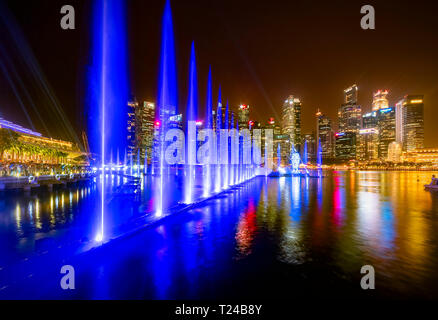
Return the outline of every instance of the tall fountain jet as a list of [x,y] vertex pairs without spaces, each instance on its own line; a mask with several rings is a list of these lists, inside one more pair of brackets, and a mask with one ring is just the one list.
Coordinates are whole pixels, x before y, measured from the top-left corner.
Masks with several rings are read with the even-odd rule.
[[196,131],[196,117],[198,105],[198,86],[196,66],[196,60],[194,43],[192,41],[190,62],[189,79],[189,93],[187,105],[187,155],[186,169],[185,186],[185,203],[189,204],[193,203],[194,199],[195,173],[196,163],[196,142],[197,138]]
[[[213,121],[212,116],[213,112],[212,105],[212,75],[211,66],[210,66],[208,75],[207,94],[206,112],[206,116],[205,129],[213,129]],[[203,165],[205,170],[203,185],[203,196],[206,197],[210,195],[212,175],[211,169],[211,165],[212,164],[208,163]],[[210,136],[208,139],[214,138]],[[212,152],[212,150],[209,151]]]
[[222,106],[221,87],[219,87],[218,100],[217,110],[216,115],[216,121],[217,143],[217,150],[218,160],[216,165],[215,180],[215,191],[218,192],[221,190],[221,175],[220,154],[220,131],[222,127],[222,112],[221,110]]
[[105,165],[111,157],[112,150],[124,149],[126,145],[127,127],[127,104],[129,97],[128,65],[127,52],[125,1],[121,0],[106,1],[102,0],[96,0],[93,8],[92,39],[91,56],[87,87],[87,103],[88,133],[90,148],[93,153],[100,154],[101,182],[101,205],[99,231],[96,236],[96,241],[103,241],[105,237],[104,229],[105,225]]
[[164,152],[165,145],[164,136],[169,123],[169,118],[177,113],[177,81],[174,38],[172,16],[169,0],[166,3],[162,21],[162,32],[158,91],[157,107],[158,109],[156,123],[160,123],[159,134],[158,167],[159,173],[159,181],[157,191],[155,198],[157,202],[156,205],[156,215],[159,216],[163,214],[164,198],[164,169],[165,165]]
[[318,139],[317,160],[318,176],[322,175],[321,174],[322,166],[322,152],[321,141],[322,140]]

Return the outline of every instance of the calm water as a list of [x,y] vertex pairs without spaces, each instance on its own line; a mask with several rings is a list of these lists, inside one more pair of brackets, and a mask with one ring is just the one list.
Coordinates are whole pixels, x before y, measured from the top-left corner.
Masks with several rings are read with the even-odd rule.
[[[171,217],[161,224],[87,253],[66,260],[76,268],[77,290],[67,293],[59,289],[59,268],[64,264],[53,259],[41,260],[31,272],[32,276],[0,290],[0,297],[39,298],[147,298],[151,299],[249,297],[286,298],[291,297],[410,297],[438,299],[438,193],[425,191],[423,185],[429,182],[432,172],[335,172],[323,179],[283,178],[257,178],[238,188],[208,201],[200,207]],[[92,233],[95,217],[91,219],[97,197],[96,187],[92,185],[77,189],[48,194],[2,198],[0,202],[0,231],[7,244],[3,243],[1,248],[9,262],[14,252],[26,250],[30,238],[52,232],[62,233],[60,237],[74,229],[76,237]],[[141,214],[153,205],[153,194],[146,183],[138,198],[130,199],[121,197],[113,199],[111,207],[119,223]],[[362,265],[373,265],[376,271],[376,291],[361,291],[359,284]],[[35,207],[29,210],[29,203],[40,201],[38,216]],[[174,183],[170,188],[179,195],[180,184]]]

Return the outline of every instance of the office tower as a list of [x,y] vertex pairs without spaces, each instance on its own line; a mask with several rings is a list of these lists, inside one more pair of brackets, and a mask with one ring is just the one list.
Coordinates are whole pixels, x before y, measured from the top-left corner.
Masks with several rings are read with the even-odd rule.
[[325,115],[318,111],[316,115],[317,119],[316,145],[316,151],[318,147],[318,143],[322,144],[321,145],[322,155],[323,160],[332,159],[334,156],[334,144],[335,146],[334,134],[332,126],[332,121]]
[[357,160],[362,161],[368,161],[377,160],[379,155],[379,131],[375,128],[367,128],[359,130],[357,145]]
[[386,160],[388,156],[388,147],[390,143],[396,141],[396,113],[394,107],[388,107],[390,108],[381,109],[377,111],[378,126],[379,136],[379,158],[382,160]]
[[136,118],[136,133],[137,147],[140,151],[141,159],[143,160],[146,154],[151,155],[153,146],[154,138],[155,107],[155,103],[144,101],[142,107],[137,107]]
[[[336,158],[347,160],[355,159],[356,155],[356,143],[358,134],[362,124],[362,114],[361,106],[357,105],[357,95],[358,91],[356,85],[344,90],[344,102],[338,110],[339,126],[339,131],[336,137],[335,150],[336,148]],[[343,154],[348,150],[352,153],[349,155]]]
[[402,110],[403,116],[403,144],[404,150],[409,152],[418,149],[422,149],[424,146],[424,108],[423,95],[406,95],[404,99]]
[[351,104],[343,104],[340,108],[338,112],[339,120],[339,131],[342,132],[356,132],[356,133],[360,130],[362,121],[361,116],[361,107],[357,105]]
[[129,158],[132,155],[136,154],[137,141],[136,138],[136,113],[139,105],[135,98],[128,102],[128,113],[127,134],[127,154]]
[[272,129],[274,135],[280,135],[281,133],[281,129],[280,125],[276,122],[274,118],[271,117],[268,121],[267,126],[266,124],[266,129]]
[[377,112],[375,111],[373,111],[362,116],[362,128],[365,129],[373,128],[377,128]]
[[376,111],[380,109],[384,109],[389,107],[389,103],[386,97],[388,94],[389,93],[388,90],[379,90],[373,94],[372,111]]
[[237,119],[239,124],[239,129],[248,128],[249,128],[249,117],[250,107],[247,105],[240,105],[238,109]]
[[403,144],[403,109],[404,99],[403,99],[398,102],[397,102],[395,106],[396,118],[396,142],[401,144],[402,146]]
[[356,144],[357,132],[339,132],[335,134],[335,153],[336,159],[343,160],[356,160]]
[[283,105],[282,112],[282,128],[283,134],[290,136],[290,140],[293,145],[298,152],[300,152],[301,144],[301,100],[291,95],[285,101]]
[[391,142],[388,147],[388,154],[387,161],[394,162],[400,162],[402,153],[402,147],[401,143],[397,142]]
[[347,104],[353,104],[353,105],[357,104],[358,90],[357,84],[356,86],[355,84],[352,86],[344,90],[344,103]]
[[361,107],[357,104],[357,100],[358,90],[356,85],[353,86],[344,90],[344,102],[341,106],[338,111],[339,123],[339,132],[358,132],[361,128],[361,121],[362,123],[361,114]]

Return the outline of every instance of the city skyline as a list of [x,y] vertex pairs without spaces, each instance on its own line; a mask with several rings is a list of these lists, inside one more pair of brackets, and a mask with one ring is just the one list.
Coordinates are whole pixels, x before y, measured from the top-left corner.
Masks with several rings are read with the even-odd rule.
[[[342,23],[331,21],[340,15],[346,15],[342,27],[358,22],[360,6],[352,3],[337,11],[326,4],[321,4],[327,11],[327,17],[321,17],[310,30],[303,27],[308,23],[306,18],[316,13],[304,4],[293,12],[302,12],[289,28],[259,18],[258,26],[264,30],[259,41],[237,18],[234,11],[227,15],[230,4],[224,1],[214,15],[223,15],[217,26],[213,25],[211,13],[196,1],[185,3],[185,7],[178,3],[173,4],[177,30],[176,39],[179,49],[177,53],[180,109],[184,109],[186,94],[185,82],[190,43],[194,39],[199,49],[199,86],[201,110],[204,110],[208,67],[211,63],[213,74],[213,97],[217,96],[218,86],[222,84],[223,100],[229,100],[231,108],[235,109],[242,104],[250,105],[253,119],[259,121],[267,121],[263,115],[266,111],[277,120],[281,119],[283,100],[292,93],[302,101],[302,133],[310,133],[314,127],[314,115],[318,109],[334,120],[340,104],[343,100],[342,91],[353,83],[358,85],[358,103],[364,113],[371,111],[373,95],[378,89],[389,89],[388,102],[393,106],[407,94],[422,94],[425,98],[425,119],[436,119],[438,94],[435,89],[438,83],[432,76],[438,65],[431,57],[433,52],[438,51],[432,43],[433,37],[426,41],[429,47],[426,59],[417,59],[399,51],[394,59],[381,51],[382,64],[371,64],[372,57],[364,47],[371,41],[389,49],[402,41],[397,37],[387,37],[394,29],[386,20],[394,7],[389,3],[384,6],[376,6],[378,27],[372,37],[360,30],[352,31],[345,30],[339,34],[335,35]],[[8,6],[34,53],[49,83],[78,135],[83,131],[83,79],[87,64],[83,53],[88,43],[86,32],[89,25],[86,5],[73,2],[77,9],[78,20],[77,29],[67,32],[55,27],[52,33],[49,25],[39,24],[35,28],[30,11],[40,12],[45,11],[48,16],[59,16],[58,12],[53,11],[54,4],[31,5],[23,10],[18,4],[10,2]],[[156,80],[159,47],[158,43],[160,23],[159,14],[165,2],[158,1],[148,5],[147,11],[142,3],[133,1],[128,11],[131,64],[131,92],[141,101],[156,101]],[[312,48],[325,48],[331,53],[340,41],[348,38],[362,49],[348,59],[343,53],[324,64],[319,61],[325,55],[311,52],[304,53],[285,42],[289,33],[292,41],[306,48],[305,34],[311,37]],[[17,98],[11,93],[10,86],[3,73],[0,77],[3,117],[27,127],[31,127],[23,111],[19,109]],[[435,147],[433,123],[425,121],[425,147]],[[47,50],[46,45],[38,36],[42,32],[49,33],[60,50]],[[246,36],[234,43],[231,34],[218,35],[219,28],[228,27]],[[61,58],[64,71],[60,75],[59,62],[48,63],[46,59],[62,56],[63,48],[69,53],[65,64]],[[25,101],[23,102],[37,131],[45,131],[43,126]],[[407,31],[421,38],[427,37],[423,25],[418,25]],[[263,43],[269,43],[275,40],[274,58],[267,55]],[[57,133],[56,126],[45,119],[53,137],[66,138]],[[249,17],[261,17],[261,8],[250,8]],[[320,34],[314,30],[329,21],[334,30],[319,30]],[[236,4],[236,9],[249,8],[249,2],[243,1]],[[396,8],[401,15],[409,13],[405,4]],[[139,19],[138,12],[149,12],[147,22]],[[205,21],[209,32],[202,33],[197,26]],[[287,11],[294,5],[276,4]],[[212,52],[222,46],[224,55]],[[201,19],[196,23],[188,21],[191,16]],[[207,33],[214,35],[215,41],[208,41]],[[34,98],[35,105],[46,103]],[[269,59],[260,61],[262,55]],[[275,10],[277,16],[283,10]],[[333,79],[327,77],[326,73],[330,73]],[[411,28],[403,23],[403,28]],[[140,33],[143,41],[138,41]],[[359,66],[357,60],[363,60]],[[330,71],[336,65],[336,71]]]

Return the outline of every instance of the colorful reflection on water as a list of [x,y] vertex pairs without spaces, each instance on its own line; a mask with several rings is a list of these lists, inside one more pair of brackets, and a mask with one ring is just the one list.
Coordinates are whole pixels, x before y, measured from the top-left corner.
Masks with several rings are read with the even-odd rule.
[[[374,294],[380,297],[419,297],[438,298],[437,280],[438,258],[438,193],[425,191],[424,186],[430,179],[432,172],[334,172],[322,179],[292,177],[284,178],[257,178],[188,212],[174,216],[158,226],[146,230],[133,237],[120,240],[96,253],[89,253],[73,258],[72,262],[81,270],[78,274],[83,289],[70,295],[60,291],[56,286],[46,296],[72,298],[168,298],[273,297],[283,298],[300,295],[324,295],[329,294],[351,296],[366,294],[359,288],[360,270],[363,265],[373,265],[376,271],[376,290]],[[93,188],[84,188],[85,197],[78,204],[75,192],[70,191],[27,202],[8,202],[8,220],[2,219],[2,231],[6,224],[18,231],[26,234],[24,220],[35,229],[70,223],[76,219],[71,208],[98,196]],[[130,207],[128,216],[135,215],[152,200],[148,187],[142,189],[138,207]],[[117,211],[127,211],[126,206],[117,207]],[[84,212],[72,210],[79,216]]]

